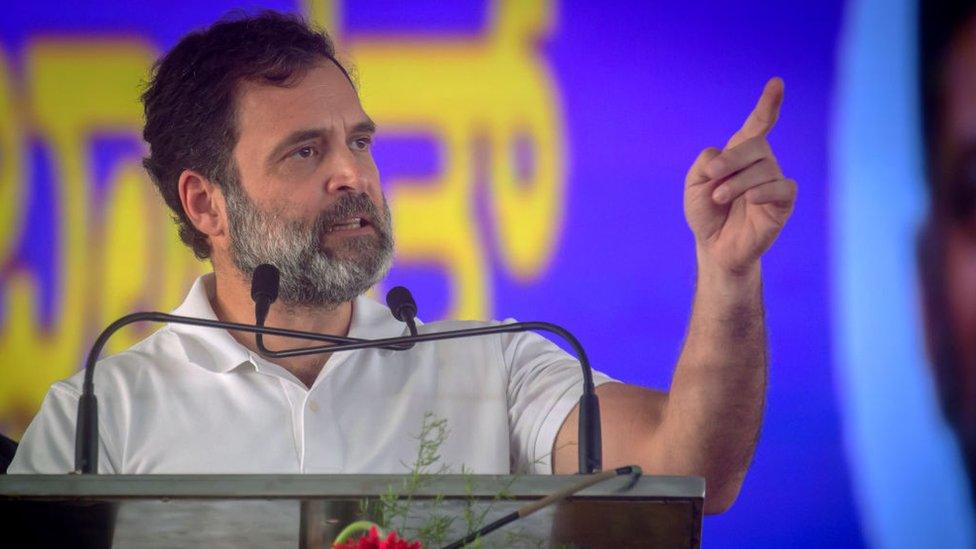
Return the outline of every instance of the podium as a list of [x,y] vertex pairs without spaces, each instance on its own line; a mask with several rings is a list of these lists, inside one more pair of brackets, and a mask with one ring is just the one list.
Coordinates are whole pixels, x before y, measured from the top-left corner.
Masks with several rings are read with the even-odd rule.
[[[403,524],[407,535],[435,517],[441,517],[444,544],[457,540],[483,524],[578,481],[578,476],[433,475],[413,484],[406,498],[403,490],[412,479],[395,475],[1,475],[0,484],[0,546],[19,539],[18,547],[45,546],[144,548],[152,547],[303,548],[327,548],[344,525],[368,517],[395,495],[410,510],[392,524]],[[482,547],[699,547],[705,484],[701,477],[644,476],[637,479],[617,477],[586,489],[571,498],[511,524],[478,540]]]

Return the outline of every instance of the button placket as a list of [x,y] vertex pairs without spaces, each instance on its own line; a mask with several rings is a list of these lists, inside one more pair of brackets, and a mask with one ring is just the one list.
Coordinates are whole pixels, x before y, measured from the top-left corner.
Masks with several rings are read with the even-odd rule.
[[319,473],[331,473],[343,471],[345,446],[337,424],[337,416],[334,412],[328,392],[325,386],[320,384],[310,391],[307,400],[307,407],[309,414],[305,416],[306,468],[308,472]]
[[307,452],[307,447],[304,435],[304,405],[306,397],[305,392],[300,388],[296,386],[288,380],[277,376],[271,376],[276,377],[289,409],[293,424],[292,425],[293,435],[295,443],[295,448],[299,471],[304,472],[305,455]]

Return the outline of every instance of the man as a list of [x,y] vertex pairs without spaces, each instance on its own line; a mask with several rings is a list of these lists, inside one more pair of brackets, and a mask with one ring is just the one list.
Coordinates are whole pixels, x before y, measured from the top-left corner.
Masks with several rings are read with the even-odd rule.
[[923,2],[920,23],[922,110],[925,133],[930,209],[927,223],[920,235],[918,251],[924,302],[926,336],[943,410],[950,425],[959,439],[970,478],[970,489],[976,493],[976,3],[970,1]]
[[[198,280],[176,313],[246,323],[255,319],[249,280],[257,264],[274,263],[283,274],[280,294],[267,319],[267,325],[354,337],[378,338],[403,334],[405,329],[385,308],[361,295],[384,276],[392,259],[391,222],[369,146],[375,129],[327,38],[290,17],[268,13],[253,18],[223,22],[184,38],[158,65],[144,97],[149,155],[144,164],[178,221],[181,236],[200,258],[210,258],[215,272]],[[418,345],[408,352],[370,350],[271,361],[260,355],[251,335],[169,325],[120,355],[103,360],[95,374],[100,410],[100,472],[132,473],[401,472],[417,450],[414,436],[427,412],[446,419],[451,432],[441,449],[444,464],[481,473],[574,473],[577,415],[574,406],[581,392],[578,364],[549,341],[530,333]],[[696,242],[698,281],[689,332],[668,394],[615,382],[596,374],[602,412],[604,466],[638,463],[649,474],[704,475],[708,484],[706,512],[722,512],[735,500],[756,444],[762,414],[766,374],[760,260],[792,213],[797,184],[783,176],[765,137],[777,119],[784,84],[777,78],[768,82],[756,107],[723,149],[705,148],[690,168],[685,183],[685,211]],[[55,384],[25,436],[11,471],[61,473],[70,469],[80,376]],[[273,350],[309,344],[270,336],[265,343]],[[443,322],[422,326],[424,331],[448,330],[474,323]]]

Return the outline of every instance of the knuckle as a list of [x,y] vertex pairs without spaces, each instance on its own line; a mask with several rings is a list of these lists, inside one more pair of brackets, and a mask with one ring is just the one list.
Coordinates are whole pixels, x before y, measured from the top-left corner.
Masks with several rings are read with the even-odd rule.
[[703,166],[721,154],[720,150],[714,147],[709,147],[702,150],[698,155],[694,163],[695,164]]
[[720,149],[711,146],[704,149],[699,153],[698,158],[703,159],[715,157],[721,153]]

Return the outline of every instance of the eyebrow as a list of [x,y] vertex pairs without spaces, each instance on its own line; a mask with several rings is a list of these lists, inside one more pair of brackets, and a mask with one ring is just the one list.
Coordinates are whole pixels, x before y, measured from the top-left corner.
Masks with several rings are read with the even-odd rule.
[[[321,139],[328,134],[328,130],[324,128],[314,128],[310,129],[298,130],[290,134],[278,143],[268,157],[268,162],[272,163],[289,148],[302,142],[314,139]],[[367,119],[356,124],[351,129],[351,133],[364,133],[373,134],[377,131],[377,126],[371,119]]]

